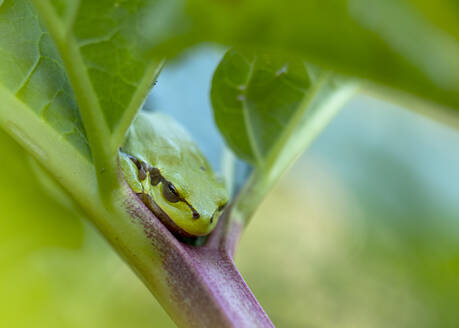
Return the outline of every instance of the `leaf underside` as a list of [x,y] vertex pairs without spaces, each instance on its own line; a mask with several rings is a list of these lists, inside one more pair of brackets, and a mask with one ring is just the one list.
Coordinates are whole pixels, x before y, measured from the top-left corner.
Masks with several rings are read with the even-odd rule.
[[225,56],[216,71],[213,79],[211,97],[216,121],[227,142],[236,154],[256,166],[262,165],[272,146],[282,133],[283,129],[297,109],[311,84],[311,80],[305,63],[300,60],[287,60],[281,56],[272,56],[264,54],[249,53],[245,54],[235,51],[230,51]]
[[[61,60],[51,39],[32,6],[28,1],[5,1],[0,8],[0,88],[4,88],[10,95],[18,100],[60,134],[71,145],[87,158],[90,159],[90,150],[76,102]],[[11,108],[3,108],[3,110],[14,110]]]

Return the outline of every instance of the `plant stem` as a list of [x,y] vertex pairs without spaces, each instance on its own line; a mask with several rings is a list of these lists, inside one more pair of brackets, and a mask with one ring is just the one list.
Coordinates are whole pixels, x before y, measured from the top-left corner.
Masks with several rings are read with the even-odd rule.
[[[109,220],[104,219],[98,227],[141,278],[167,312],[179,327],[274,327],[235,267],[232,258],[232,250],[227,247],[222,247],[221,240],[226,218],[222,218],[217,228],[204,246],[196,247],[180,243],[132,192],[126,184],[120,193],[118,213]],[[238,240],[238,234],[234,228],[235,236],[224,236],[234,241]]]
[[66,29],[56,14],[51,4],[46,0],[37,0],[33,2],[39,13],[45,22],[48,30],[54,41],[58,49],[64,65],[77,101],[93,157],[101,197],[108,202],[107,198],[110,194],[110,191],[116,188],[119,181],[117,178],[117,153],[118,149],[111,144],[111,134],[102,113],[97,96],[93,88],[91,83],[76,41],[71,33],[65,33]]
[[124,140],[126,132],[130,126],[134,117],[142,106],[143,103],[151,90],[152,83],[157,79],[167,60],[163,59],[158,62],[151,59],[143,77],[140,81],[136,91],[133,96],[128,106],[122,116],[119,123],[113,133],[112,139],[112,143],[115,149],[118,150]]

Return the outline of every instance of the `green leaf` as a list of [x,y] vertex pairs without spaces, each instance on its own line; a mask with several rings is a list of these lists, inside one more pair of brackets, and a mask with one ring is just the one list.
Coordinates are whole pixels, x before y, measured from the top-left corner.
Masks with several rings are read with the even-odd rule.
[[241,192],[235,206],[236,216],[246,222],[264,196],[282,174],[305,149],[327,124],[341,106],[355,92],[355,85],[351,83],[342,83],[330,72],[319,70],[300,59],[277,54],[230,50],[224,57],[215,72],[212,84],[211,96],[216,122],[227,143],[236,154],[253,165],[255,169],[245,188]]
[[90,95],[96,98],[96,108],[102,112],[103,122],[111,133],[120,133],[124,138],[124,132],[128,127],[133,116],[140,107],[162,65],[158,59],[152,60],[143,55],[144,34],[141,23],[149,18],[144,16],[145,11],[152,14],[151,8],[158,5],[161,1],[146,1],[142,0],[132,1],[70,1],[54,0],[50,1],[37,1],[36,5],[59,45],[61,52],[69,52],[73,49],[73,54],[79,57],[67,62],[66,66],[77,66],[72,69],[86,72],[86,76],[81,75],[82,82],[90,84],[85,87],[92,90]]
[[136,20],[141,19],[142,12],[152,5],[147,1],[93,1],[87,0],[81,2],[75,17],[71,32],[74,36],[85,66],[79,69],[87,69],[92,86],[96,94],[98,101],[110,130],[115,131],[120,125],[125,126],[130,124],[130,118],[124,117],[137,111],[149,91],[160,68],[158,61],[149,60],[143,56],[141,52],[143,40],[143,33],[138,31],[141,27],[136,25]]
[[424,0],[365,0],[303,1],[289,0],[281,2],[274,0],[258,0],[233,2],[208,0],[188,0],[187,15],[188,28],[163,46],[167,50],[187,46],[191,43],[206,42],[218,42],[231,45],[248,45],[265,49],[277,49],[302,56],[308,61],[347,75],[356,77],[400,90],[444,106],[459,110],[459,47],[458,4],[452,1],[442,0],[433,2]]
[[68,190],[81,193],[81,197],[91,197],[96,189],[91,155],[80,115],[66,74],[61,60],[47,32],[41,23],[34,8],[29,1],[18,1],[6,0],[0,7],[0,51],[1,55],[0,66],[0,126],[12,136],[52,174],[54,179]]
[[[45,122],[48,127],[54,130],[83,156],[90,160],[90,151],[76,102],[62,63],[49,35],[41,24],[33,7],[26,1],[16,1],[6,0],[0,7],[0,92],[14,99],[39,120]],[[21,128],[22,123],[17,123],[17,128],[11,120],[6,121],[3,114],[3,122],[8,130],[14,130],[16,134],[25,135],[27,132],[18,132]],[[15,109],[8,106],[8,101],[1,98],[0,113],[10,114]]]
[[312,85],[305,62],[298,60],[286,61],[284,57],[233,51],[228,51],[215,73],[212,86],[211,97],[217,124],[227,143],[238,156],[256,166],[263,166],[272,146],[281,135],[283,128],[297,109],[307,90]]

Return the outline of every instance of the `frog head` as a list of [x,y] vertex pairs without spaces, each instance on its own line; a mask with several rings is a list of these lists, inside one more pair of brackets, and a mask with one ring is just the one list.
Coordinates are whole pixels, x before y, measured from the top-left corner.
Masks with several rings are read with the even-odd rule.
[[208,234],[213,230],[228,199],[226,190],[222,182],[218,180],[211,167],[199,149],[182,127],[170,119],[160,115],[143,114],[136,118],[121,152],[121,166],[127,182],[143,201],[172,232],[185,236],[203,236]]

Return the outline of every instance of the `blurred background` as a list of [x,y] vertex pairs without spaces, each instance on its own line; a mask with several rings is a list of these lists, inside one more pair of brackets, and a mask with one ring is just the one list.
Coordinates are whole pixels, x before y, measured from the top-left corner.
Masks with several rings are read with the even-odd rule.
[[[258,299],[278,327],[459,327],[459,321],[459,159],[459,132],[395,105],[362,94],[350,101],[265,200],[243,236],[236,255],[237,265]],[[4,155],[0,169],[0,327],[174,327],[172,322],[142,284],[81,215],[56,201],[40,186],[31,161],[9,137],[0,131],[0,144]],[[146,109],[165,109],[189,127],[214,167],[219,168],[222,142],[213,126],[208,94],[212,74],[222,55],[222,50],[208,46],[192,50],[167,65],[145,105]]]

